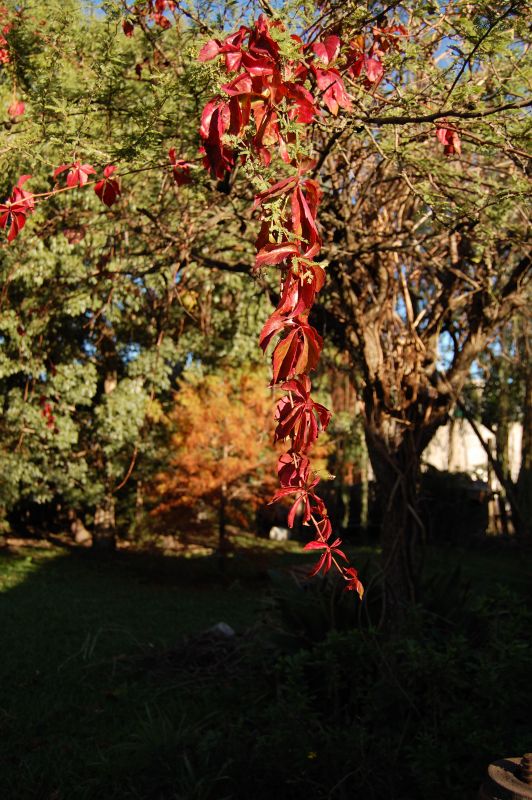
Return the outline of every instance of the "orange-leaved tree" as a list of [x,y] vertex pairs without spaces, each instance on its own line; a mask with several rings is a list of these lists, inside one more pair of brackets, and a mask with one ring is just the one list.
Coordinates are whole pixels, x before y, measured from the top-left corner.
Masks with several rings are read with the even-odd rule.
[[227,526],[230,521],[242,522],[246,512],[253,511],[260,504],[270,499],[275,486],[274,467],[278,455],[273,444],[273,422],[271,418],[271,392],[264,388],[265,376],[262,370],[245,371],[229,369],[215,374],[203,375],[196,370],[187,371],[175,396],[175,404],[167,420],[172,434],[167,468],[156,476],[153,488],[154,507],[151,513],[158,529],[183,531],[207,512],[217,519],[220,552],[225,552],[227,545]]

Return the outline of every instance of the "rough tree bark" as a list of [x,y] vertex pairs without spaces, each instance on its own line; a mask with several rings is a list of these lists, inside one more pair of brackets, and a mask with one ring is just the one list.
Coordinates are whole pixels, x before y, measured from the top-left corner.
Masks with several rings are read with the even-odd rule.
[[524,371],[525,390],[524,395],[523,422],[523,435],[521,447],[521,464],[516,487],[517,500],[520,511],[520,523],[517,530],[518,536],[527,544],[532,545],[532,373],[530,367],[530,339],[527,335],[527,325],[520,340],[519,352]]
[[425,534],[419,508],[419,484],[422,453],[440,425],[446,422],[451,406],[451,398],[444,394],[433,397],[428,392],[425,398],[418,396],[415,403],[408,405],[401,419],[385,411],[379,389],[367,384],[364,391],[364,410],[367,447],[376,482],[376,501],[382,518],[381,533],[383,587],[383,618],[393,621],[402,618],[408,607],[418,600]]
[[100,552],[113,552],[116,548],[115,511],[115,499],[111,494],[107,494],[95,512],[93,533],[92,546],[93,550]]
[[[110,490],[106,467],[106,456],[101,450],[98,454],[99,466],[103,481],[106,486],[105,495],[95,511],[92,544],[93,550],[101,552],[113,552],[116,548],[115,498]],[[115,390],[118,380],[118,362],[119,362],[114,334],[111,328],[106,325],[102,330],[100,342],[100,350],[102,366],[103,384],[103,395],[109,395]]]

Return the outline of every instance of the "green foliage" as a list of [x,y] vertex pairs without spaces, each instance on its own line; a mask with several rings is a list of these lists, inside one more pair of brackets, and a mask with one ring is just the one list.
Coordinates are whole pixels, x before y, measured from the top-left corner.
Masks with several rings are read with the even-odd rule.
[[[215,273],[203,257],[231,251],[231,233],[202,218],[212,201],[212,192],[198,169],[193,186],[174,187],[167,152],[173,146],[179,157],[193,161],[197,150],[197,118],[206,86],[196,64],[196,42],[191,28],[176,26],[165,35],[165,45],[177,60],[163,64],[150,36],[125,37],[121,28],[121,3],[107,3],[103,14],[74,0],[35,3],[18,15],[9,38],[13,61],[0,73],[0,109],[14,96],[25,98],[25,115],[6,124],[5,145],[0,156],[2,196],[7,194],[20,173],[32,173],[32,192],[48,191],[53,185],[52,172],[56,166],[78,159],[92,163],[99,171],[108,163],[119,164],[123,195],[113,209],[105,209],[90,188],[56,196],[38,205],[21,238],[0,250],[0,393],[4,409],[0,424],[0,509],[9,509],[18,501],[46,502],[55,498],[91,518],[102,499],[120,485],[134,458],[138,478],[149,472],[157,453],[161,408],[169,404],[177,375],[191,358],[213,365],[228,358],[239,364],[248,359],[252,337],[266,314],[255,300],[258,290],[244,275]],[[43,415],[43,403],[49,404],[52,417]],[[225,256],[215,266],[230,266]]]

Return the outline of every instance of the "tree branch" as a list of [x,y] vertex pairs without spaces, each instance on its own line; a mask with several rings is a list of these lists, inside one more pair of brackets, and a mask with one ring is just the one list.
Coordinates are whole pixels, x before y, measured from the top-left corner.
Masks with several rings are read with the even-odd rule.
[[404,115],[377,117],[357,117],[357,119],[361,119],[368,124],[379,125],[416,123],[433,122],[439,119],[450,117],[462,119],[478,119],[504,111],[509,110],[515,110],[532,106],[532,100],[528,99],[513,103],[508,103],[498,106],[485,109],[482,111],[459,111],[450,109],[434,112],[430,114],[413,116]]

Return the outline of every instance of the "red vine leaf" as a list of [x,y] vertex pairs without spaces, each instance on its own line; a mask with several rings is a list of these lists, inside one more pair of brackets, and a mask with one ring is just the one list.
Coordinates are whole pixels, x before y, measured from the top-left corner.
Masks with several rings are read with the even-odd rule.
[[122,22],[122,27],[124,34],[128,37],[132,37],[134,32],[134,25],[132,21],[128,19],[124,19]]
[[20,177],[9,198],[4,204],[0,204],[0,227],[5,230],[8,229],[8,242],[13,241],[24,226],[28,215],[34,211],[35,204],[33,194],[24,190],[21,186],[32,177],[29,175],[24,175]]
[[350,567],[344,569],[343,576],[347,582],[346,586],[344,588],[345,591],[356,591],[362,601],[364,593],[364,589],[363,585],[358,577],[357,569]]
[[271,504],[291,495],[296,497],[288,515],[288,527],[293,528],[297,512],[301,508],[303,516],[303,524],[307,523],[311,519],[313,512],[320,513],[324,508],[323,501],[315,494],[314,490],[319,482],[320,478],[316,478],[310,484],[306,485],[287,487],[283,487],[278,490],[270,502]]
[[316,42],[312,44],[311,48],[317,58],[326,65],[333,61],[338,57],[340,50],[340,40],[338,36],[334,35],[330,35],[325,37],[322,41]]
[[294,259],[295,263],[285,276],[277,312],[289,316],[295,316],[303,313],[312,307],[316,293],[320,291],[325,281],[325,272],[319,264],[305,259]]
[[314,66],[312,67],[318,87],[323,94],[323,100],[332,115],[336,116],[340,108],[347,110],[351,110],[351,101],[347,93],[340,73],[335,69],[323,70]]
[[66,181],[66,185],[71,188],[78,186],[82,187],[86,184],[90,175],[96,173],[96,171],[90,164],[82,164],[79,162],[75,162],[71,164],[62,165],[55,169],[53,175],[55,179],[57,177],[62,173],[68,170]]
[[94,187],[94,191],[103,203],[109,207],[113,205],[121,194],[120,186],[117,180],[111,177],[116,170],[115,166],[107,165],[104,170],[104,178],[96,183]]
[[175,149],[171,148],[168,152],[169,160],[173,167],[172,173],[175,184],[178,186],[190,184],[192,179],[190,173],[191,164],[182,159],[177,159]]
[[24,115],[25,111],[25,103],[22,101],[13,101],[8,109],[8,114],[11,119],[15,119],[20,116]]
[[310,395],[311,385],[308,376],[304,375],[299,379],[287,382],[281,387],[290,394],[281,398],[277,404],[275,416],[278,424],[275,433],[275,441],[283,440],[290,436],[292,440],[292,446],[297,451],[305,451],[315,442],[320,431],[326,429],[331,419],[331,412],[322,405],[313,401]]
[[259,269],[265,266],[271,266],[278,265],[285,261],[292,256],[299,255],[299,247],[294,243],[286,242],[282,242],[277,244],[273,243],[265,245],[256,255],[255,264],[255,269]]
[[444,147],[444,154],[448,155],[461,154],[461,141],[458,133],[456,129],[447,125],[445,120],[443,120],[437,125],[436,132],[436,138]]
[[324,574],[328,572],[332,565],[332,561],[335,556],[339,556],[346,561],[348,560],[345,554],[339,547],[342,543],[341,538],[337,538],[329,545],[327,541],[319,540],[312,541],[305,545],[304,550],[324,550],[318,562],[309,574],[309,577],[314,577],[322,568]]
[[273,372],[272,383],[274,384],[305,372],[310,371],[316,368],[323,345],[323,340],[316,330],[300,316],[289,321],[293,329],[277,345],[272,356]]
[[282,487],[298,487],[307,483],[309,474],[310,462],[306,456],[301,455],[293,450],[291,450],[281,455],[278,462],[277,471],[280,483]]

